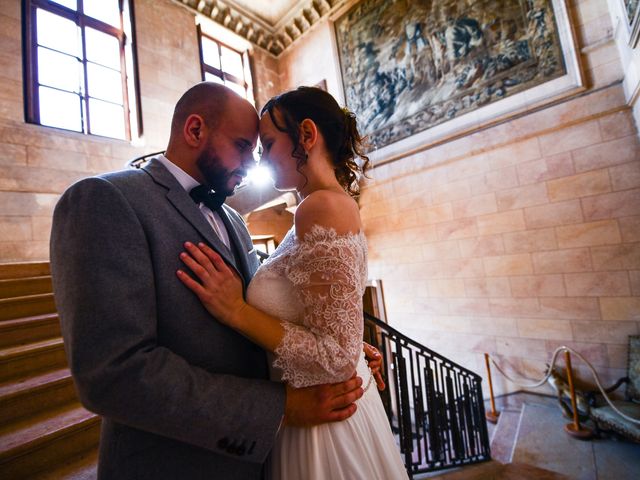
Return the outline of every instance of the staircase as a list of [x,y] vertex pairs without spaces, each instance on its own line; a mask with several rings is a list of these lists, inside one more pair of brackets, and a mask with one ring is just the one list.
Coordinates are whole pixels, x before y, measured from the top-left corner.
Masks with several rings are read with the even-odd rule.
[[[497,399],[497,406],[501,414],[497,425],[486,428],[482,396],[476,376],[405,337],[384,323],[367,315],[368,342],[378,345],[384,356],[389,386],[383,399],[406,460],[412,463],[413,479],[557,479],[566,478],[604,480],[620,480],[636,478],[640,468],[640,445],[601,439],[583,442],[568,437],[562,429],[565,423],[555,399],[523,392]],[[64,353],[58,316],[55,311],[48,263],[0,264],[0,479],[69,480],[96,479],[97,449],[100,427],[99,417],[85,410],[78,402]],[[423,369],[424,375],[409,375],[414,367]],[[437,375],[431,378],[432,365],[437,365]],[[455,402],[442,403],[446,395]],[[489,434],[491,439],[491,462],[489,458]]]
[[85,410],[78,401],[65,357],[58,316],[55,312],[49,265],[44,262],[14,264],[0,264],[0,479],[72,479],[77,480],[95,478],[100,421],[98,416]]

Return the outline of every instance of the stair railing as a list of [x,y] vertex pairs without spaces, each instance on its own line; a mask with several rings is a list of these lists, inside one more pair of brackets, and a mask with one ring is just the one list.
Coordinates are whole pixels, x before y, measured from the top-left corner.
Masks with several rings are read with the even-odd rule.
[[390,424],[397,439],[408,471],[411,475],[477,463],[490,460],[490,451],[480,376],[414,341],[375,317],[365,312],[365,340],[380,350],[387,379],[387,389],[380,392]]

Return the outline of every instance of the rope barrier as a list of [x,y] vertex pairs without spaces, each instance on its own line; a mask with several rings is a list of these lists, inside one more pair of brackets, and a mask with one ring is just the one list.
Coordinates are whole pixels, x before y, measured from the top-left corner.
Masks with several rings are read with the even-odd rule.
[[565,346],[560,346],[554,351],[549,369],[542,380],[533,384],[524,384],[513,379],[503,371],[501,367],[497,364],[495,360],[490,356],[491,361],[496,368],[505,378],[519,386],[526,388],[536,388],[546,383],[551,374],[552,370],[555,365],[558,354],[563,351],[568,351],[575,355],[585,363],[593,375],[597,386],[605,400],[616,413],[625,419],[635,424],[640,424],[640,419],[637,419],[630,417],[619,410],[611,401],[601,384],[600,379],[595,369],[580,353],[569,347]]

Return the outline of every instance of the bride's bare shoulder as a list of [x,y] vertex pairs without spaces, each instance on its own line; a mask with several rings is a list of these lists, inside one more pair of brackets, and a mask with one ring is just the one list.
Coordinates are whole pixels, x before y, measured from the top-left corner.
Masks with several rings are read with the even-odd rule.
[[306,197],[297,208],[294,219],[296,235],[301,238],[312,229],[315,224],[326,228],[332,228],[340,235],[351,233],[358,233],[362,227],[357,203],[346,193],[327,190],[317,190]]

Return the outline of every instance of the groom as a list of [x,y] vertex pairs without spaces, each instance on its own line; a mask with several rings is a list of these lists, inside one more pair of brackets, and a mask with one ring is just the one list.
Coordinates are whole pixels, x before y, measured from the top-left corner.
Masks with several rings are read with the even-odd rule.
[[100,479],[258,479],[282,421],[298,427],[343,420],[356,412],[354,402],[363,394],[359,377],[340,384],[294,389],[268,380],[268,368],[264,352],[241,335],[212,319],[198,299],[181,284],[174,273],[182,266],[178,258],[186,240],[205,242],[218,252],[248,285],[259,263],[243,220],[233,209],[212,205],[206,195],[193,199],[189,192],[201,183],[215,190],[218,197],[231,194],[253,163],[252,153],[257,141],[258,119],[254,107],[222,85],[203,82],[186,91],[175,107],[167,152],[139,170],[131,169],[82,180],[65,191],[55,209],[51,241],[51,264],[55,296],[71,371],[83,405],[103,417],[98,473]]

